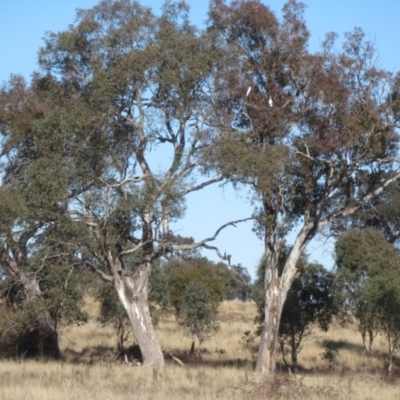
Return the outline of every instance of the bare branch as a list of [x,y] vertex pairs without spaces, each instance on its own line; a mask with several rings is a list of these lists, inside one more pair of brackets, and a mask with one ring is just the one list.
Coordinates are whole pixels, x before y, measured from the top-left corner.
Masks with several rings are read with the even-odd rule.
[[123,251],[118,254],[121,256],[125,255],[130,254],[138,250],[146,244],[150,242],[148,241],[144,242],[141,242],[136,246],[133,248],[126,250]]
[[114,278],[110,275],[107,274],[96,266],[95,264],[88,260],[83,260],[84,263],[88,266],[95,272],[101,276],[104,280],[111,282],[113,282]]
[[231,255],[227,255],[226,252],[222,255],[217,247],[208,245],[207,244],[203,244],[202,247],[209,250],[213,250],[217,253],[218,257],[225,261],[228,261],[229,266],[230,265]]
[[220,255],[219,250],[206,244],[211,241],[214,241],[222,230],[229,226],[233,226],[236,227],[236,225],[235,224],[248,221],[254,219],[254,217],[249,217],[247,218],[246,218],[229,222],[223,225],[219,228],[218,229],[212,237],[208,238],[205,239],[199,242],[192,244],[171,245],[171,250],[173,251],[188,250],[192,250],[201,247],[210,248],[217,251],[217,253],[221,258],[226,260],[228,259],[226,255],[224,256]]
[[106,185],[107,187],[112,188],[120,187],[128,183],[135,183],[142,182],[144,179],[144,177],[138,177],[137,176],[133,177],[127,178],[117,183],[113,184],[107,183],[104,179],[100,178],[100,181]]
[[176,363],[182,367],[187,368],[187,365],[180,360],[180,359],[173,355],[169,352],[165,353],[173,359]]
[[334,220],[340,217],[344,217],[352,214],[356,212],[365,202],[378,195],[390,184],[394,182],[400,178],[400,173],[398,173],[391,178],[387,180],[378,187],[370,192],[365,194],[362,198],[356,205],[352,206],[344,207],[335,213],[333,213],[323,220],[318,223],[318,229],[321,229],[327,225]]
[[179,195],[183,196],[191,192],[195,191],[200,190],[205,187],[214,183],[221,182],[224,178],[224,176],[219,176],[219,177],[206,181],[198,185],[188,188],[185,190],[179,193]]

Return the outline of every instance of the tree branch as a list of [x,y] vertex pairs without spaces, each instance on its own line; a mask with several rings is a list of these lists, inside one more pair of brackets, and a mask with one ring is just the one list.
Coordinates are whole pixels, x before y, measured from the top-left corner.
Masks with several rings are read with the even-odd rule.
[[326,218],[318,223],[318,231],[324,227],[334,220],[340,217],[340,216],[344,217],[352,214],[357,211],[361,207],[363,203],[378,195],[390,184],[394,182],[400,178],[400,173],[398,173],[391,178],[387,180],[378,187],[368,193],[366,193],[356,205],[344,207],[340,210],[330,215]]
[[196,243],[192,244],[171,245],[170,249],[173,251],[188,250],[193,250],[200,247],[211,249],[216,251],[219,257],[225,260],[230,260],[230,256],[225,254],[226,255],[222,256],[218,249],[215,247],[207,245],[207,242],[214,241],[221,231],[227,227],[232,226],[236,227],[235,224],[255,219],[253,217],[246,218],[229,222],[221,226],[215,233],[212,237],[208,238]]
[[224,176],[220,176],[220,177],[215,178],[204,182],[198,185],[188,188],[185,190],[179,193],[180,196],[183,196],[191,192],[195,191],[200,190],[205,187],[214,183],[221,182],[224,178]]
[[101,276],[104,280],[111,282],[113,282],[114,278],[110,275],[107,274],[103,271],[98,268],[95,264],[88,260],[83,260],[84,263],[88,266],[95,272]]

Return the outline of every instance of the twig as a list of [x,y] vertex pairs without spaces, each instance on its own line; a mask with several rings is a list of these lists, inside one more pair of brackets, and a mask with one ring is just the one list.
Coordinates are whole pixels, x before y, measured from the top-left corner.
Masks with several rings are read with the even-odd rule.
[[167,352],[166,354],[170,356],[176,363],[182,367],[186,368],[189,367],[178,358],[171,354],[172,353]]

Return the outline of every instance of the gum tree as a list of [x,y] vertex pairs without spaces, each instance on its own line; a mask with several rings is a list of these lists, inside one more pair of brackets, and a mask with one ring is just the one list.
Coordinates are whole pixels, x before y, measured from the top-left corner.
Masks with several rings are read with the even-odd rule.
[[[362,31],[357,29],[347,34],[341,51],[335,49],[335,34],[328,34],[320,51],[311,53],[307,47],[309,35],[303,17],[304,4],[289,0],[284,7],[282,21],[278,19],[272,11],[257,0],[240,0],[229,3],[222,0],[213,0],[210,9],[209,31],[215,35],[215,42],[226,55],[225,68],[214,73],[216,87],[214,125],[220,130],[215,151],[207,157],[208,166],[230,177],[234,183],[248,187],[258,205],[256,212],[258,222],[256,229],[265,244],[264,321],[256,368],[260,373],[271,373],[275,368],[280,319],[288,292],[298,273],[296,263],[312,239],[322,231],[328,232],[332,224],[355,212],[364,204],[381,193],[386,186],[400,177],[396,164],[398,144],[399,106],[399,83],[391,73],[378,68],[374,62],[376,53],[371,43],[365,41]],[[285,247],[286,239],[296,226],[295,238],[282,271],[278,267],[280,255]]]
[[372,352],[374,338],[379,330],[379,316],[369,289],[370,283],[374,278],[381,279],[390,275],[390,271],[395,271],[398,263],[398,253],[393,245],[387,241],[383,235],[379,230],[371,228],[361,230],[353,228],[341,234],[338,238],[335,245],[336,263],[336,278],[339,295],[345,309],[350,311],[358,323],[359,328],[365,348],[368,353]]
[[86,191],[69,203],[68,213],[87,235],[76,243],[76,257],[89,266],[104,280],[112,284],[129,318],[135,337],[142,351],[144,365],[159,368],[164,365],[163,354],[151,322],[148,304],[148,284],[153,262],[169,252],[205,247],[216,238],[220,230],[232,223],[220,227],[212,237],[193,243],[176,242],[169,223],[183,216],[186,195],[223,179],[222,173],[209,174],[203,180],[195,181],[200,172],[198,153],[207,150],[211,143],[212,131],[207,124],[207,116],[204,105],[209,95],[210,75],[219,54],[205,34],[201,34],[189,23],[186,4],[166,2],[161,17],[157,17],[148,9],[131,0],[110,1],[104,0],[90,10],[78,10],[76,22],[65,32],[48,34],[40,54],[40,64],[45,74],[60,82],[66,82],[76,88],[81,105],[87,112],[86,125],[76,128],[82,140],[80,149],[89,151],[100,166],[97,175],[92,174],[86,178],[92,183]]
[[[75,272],[77,266],[69,249],[59,239],[69,237],[65,229],[60,229],[59,222],[64,218],[70,199],[84,189],[80,181],[81,174],[78,166],[68,162],[76,144],[69,135],[66,126],[83,117],[73,106],[73,89],[36,75],[29,86],[20,76],[13,76],[0,89],[0,147],[2,166],[0,193],[0,265],[2,276],[2,302],[17,311],[18,322],[14,321],[10,329],[25,337],[26,344],[19,344],[19,351],[29,357],[38,355],[39,349],[42,356],[59,358],[58,331],[61,324],[81,320],[82,316],[79,310],[79,302],[83,294],[83,277],[77,279]],[[80,168],[87,170],[85,163]]]

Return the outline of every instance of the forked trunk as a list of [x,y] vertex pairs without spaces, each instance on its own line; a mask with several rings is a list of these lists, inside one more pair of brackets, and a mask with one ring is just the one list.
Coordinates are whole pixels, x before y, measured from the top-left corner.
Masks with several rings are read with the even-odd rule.
[[278,340],[280,321],[287,294],[298,272],[296,265],[301,255],[309,240],[310,233],[313,228],[312,224],[305,224],[299,234],[289,254],[282,272],[279,277],[278,263],[279,251],[273,237],[266,236],[266,265],[264,283],[265,296],[264,297],[264,316],[263,329],[261,334],[260,343],[256,366],[256,372],[267,374],[272,373],[276,367],[276,358],[278,346]]
[[370,329],[366,329],[366,328],[361,330],[361,333],[364,346],[367,353],[370,354],[372,353],[373,344],[373,340],[374,338],[373,331]]

